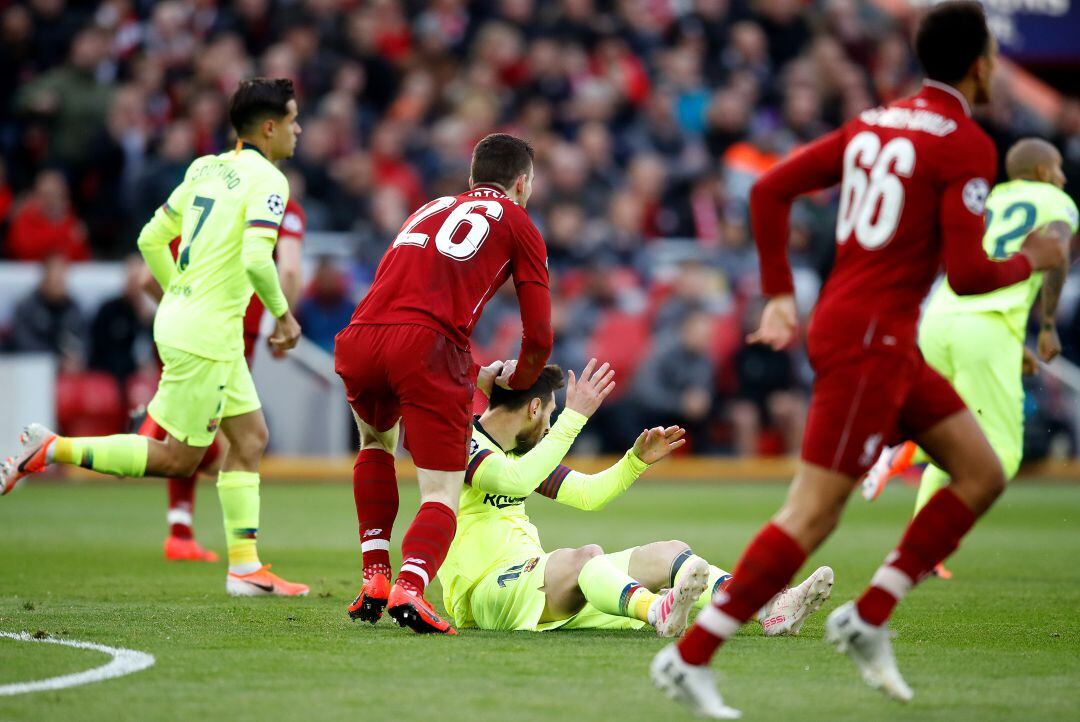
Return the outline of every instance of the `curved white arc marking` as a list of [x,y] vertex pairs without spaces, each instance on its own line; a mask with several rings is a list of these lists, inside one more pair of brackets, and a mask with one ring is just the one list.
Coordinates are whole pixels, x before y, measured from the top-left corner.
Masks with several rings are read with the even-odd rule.
[[129,649],[112,647],[90,642],[48,638],[36,638],[27,632],[14,633],[0,632],[0,638],[6,638],[22,641],[57,644],[78,649],[87,649],[109,654],[113,658],[106,664],[81,672],[34,681],[0,685],[0,697],[40,691],[55,690],[97,682],[138,672],[155,664],[155,657],[147,653]]

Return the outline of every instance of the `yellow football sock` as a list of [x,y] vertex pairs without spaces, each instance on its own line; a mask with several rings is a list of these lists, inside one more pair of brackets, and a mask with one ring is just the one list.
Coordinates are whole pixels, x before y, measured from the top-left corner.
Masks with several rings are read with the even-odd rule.
[[116,476],[141,477],[145,474],[148,455],[148,438],[136,435],[115,435],[104,437],[58,437],[51,450],[52,462],[80,466],[99,472]]
[[259,486],[260,482],[259,474],[255,472],[233,471],[221,471],[219,475],[217,485],[226,534],[230,572],[242,574],[257,570],[261,566],[257,550],[257,539],[260,510]]
[[657,596],[623,571],[616,567],[605,554],[592,558],[583,566],[578,578],[578,583],[587,601],[601,611],[609,614],[638,619],[649,623],[648,612],[649,608]]

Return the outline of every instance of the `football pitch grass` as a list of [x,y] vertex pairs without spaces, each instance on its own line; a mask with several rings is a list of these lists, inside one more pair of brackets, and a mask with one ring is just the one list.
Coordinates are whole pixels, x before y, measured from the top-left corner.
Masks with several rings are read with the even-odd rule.
[[[161,556],[165,494],[162,484],[38,484],[0,501],[0,632],[28,631],[150,652],[157,665],[126,677],[60,690],[0,697],[0,720],[202,720],[522,720],[646,720],[689,719],[649,685],[646,667],[663,643],[649,632],[490,633],[464,629],[458,638],[416,636],[385,619],[376,627],[348,621],[344,610],[357,589],[359,558],[351,491],[347,485],[267,485],[263,491],[262,557],[287,578],[312,584],[307,599],[230,599],[224,595],[225,564],[167,564]],[[1014,485],[953,560],[954,581],[929,580],[904,603],[894,621],[898,662],[917,695],[908,707],[889,701],[863,685],[850,663],[821,642],[824,614],[859,591],[898,537],[914,499],[911,489],[891,486],[873,506],[853,498],[840,530],[802,570],[829,563],[837,574],[833,597],[797,638],[765,639],[756,625],[747,627],[717,658],[726,700],[752,720],[1059,720],[1080,718],[1080,488],[1024,483]],[[548,549],[596,542],[613,551],[653,540],[681,538],[715,564],[729,569],[744,544],[784,497],[783,485],[677,485],[645,482],[601,512],[580,512],[537,497],[529,505]],[[98,652],[0,638],[0,686],[91,669],[108,661]],[[214,488],[206,483],[199,488],[197,528],[202,541],[223,553],[223,536]],[[416,509],[415,486],[402,488],[402,517]]]

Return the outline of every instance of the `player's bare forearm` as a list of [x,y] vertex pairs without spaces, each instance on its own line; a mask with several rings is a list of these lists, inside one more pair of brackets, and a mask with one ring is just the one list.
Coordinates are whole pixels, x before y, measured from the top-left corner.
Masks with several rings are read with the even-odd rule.
[[279,237],[276,248],[277,263],[280,285],[290,308],[296,309],[302,289],[301,243],[293,237]]
[[[1043,328],[1055,322],[1059,300],[1068,274],[1069,262],[1067,250],[1066,259],[1062,264],[1045,272],[1041,294],[1041,324]],[[1071,231],[1068,225],[1059,221],[1047,225],[1046,230],[1056,236],[1063,248],[1068,249],[1071,238]]]

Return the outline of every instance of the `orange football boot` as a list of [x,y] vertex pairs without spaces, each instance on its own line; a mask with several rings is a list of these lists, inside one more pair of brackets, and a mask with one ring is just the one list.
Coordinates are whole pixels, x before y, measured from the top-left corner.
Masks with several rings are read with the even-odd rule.
[[309,586],[302,584],[289,582],[270,572],[271,565],[267,564],[254,572],[242,575],[229,572],[227,576],[226,592],[231,596],[306,596],[309,591]]
[[193,538],[182,538],[170,535],[165,541],[164,546],[165,557],[169,561],[197,561],[214,563],[219,560],[218,554],[203,547]]
[[953,577],[953,573],[944,566],[943,563],[938,563],[935,567],[932,572],[933,575],[943,580],[951,580]]
[[375,574],[364,582],[358,594],[348,608],[347,613],[352,620],[360,620],[375,624],[382,616],[388,602],[388,596],[390,592],[390,580],[387,576],[380,574]]
[[50,464],[47,460],[47,450],[58,438],[56,434],[40,424],[32,423],[26,427],[20,437],[20,442],[23,448],[20,454],[15,457],[10,457],[0,464],[0,496],[8,494],[20,480],[29,475],[42,472]]
[[401,626],[406,626],[418,633],[434,633],[456,635],[457,631],[450,624],[439,616],[421,594],[410,591],[399,584],[394,584],[388,596],[387,613]]

